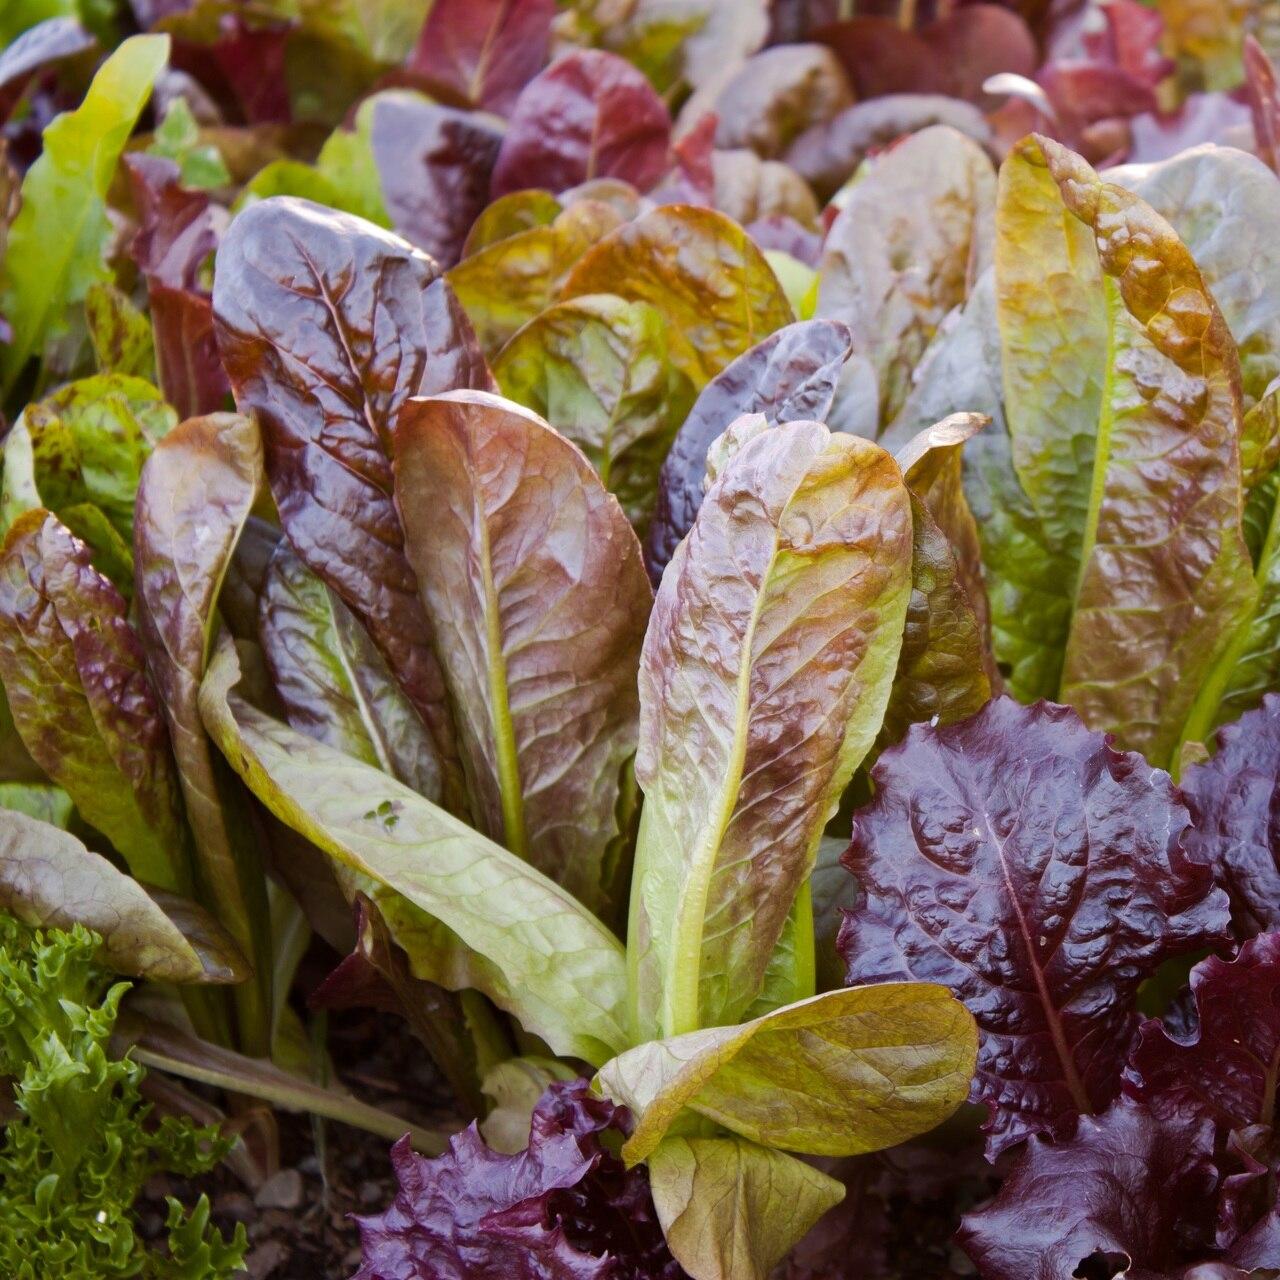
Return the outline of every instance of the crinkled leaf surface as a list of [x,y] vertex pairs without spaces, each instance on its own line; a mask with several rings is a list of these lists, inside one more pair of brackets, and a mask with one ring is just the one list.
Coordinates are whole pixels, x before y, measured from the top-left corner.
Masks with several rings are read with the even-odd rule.
[[383,1214],[359,1219],[364,1264],[354,1280],[383,1280],[391,1276],[501,1276],[519,1280],[682,1280],[683,1274],[665,1244],[643,1170],[625,1170],[601,1137],[626,1133],[626,1112],[591,1094],[584,1080],[552,1083],[534,1109],[527,1147],[510,1156],[486,1147],[474,1125],[452,1139],[447,1153],[431,1161],[416,1155],[402,1142],[391,1152],[400,1187],[391,1207]]
[[101,937],[100,960],[116,972],[163,982],[241,982],[248,976],[245,962],[233,942],[200,907],[155,890],[150,895],[136,880],[116,869],[108,859],[87,849],[76,837],[49,824],[9,810],[0,823],[0,908],[30,927],[69,930],[78,923]]
[[[1063,226],[1088,233],[1069,253],[1095,259],[1101,277],[1095,283],[1082,266],[1084,321],[1066,326],[1031,296],[1029,282],[1002,309],[1007,390],[1023,374],[1036,383],[1056,362],[1050,349],[1067,332],[1080,335],[1079,345],[1069,341],[1089,388],[1065,398],[1064,425],[1035,403],[1047,393],[1032,386],[1029,413],[1009,413],[1015,464],[1033,504],[1044,512],[1046,533],[1080,564],[1064,658],[1061,692],[1093,727],[1105,728],[1158,762],[1171,760],[1199,690],[1253,606],[1257,592],[1241,530],[1239,365],[1230,333],[1190,254],[1167,223],[1132,193],[1102,182],[1079,156],[1045,139],[1023,142],[1004,170],[1035,207],[1027,222],[1060,238]],[[997,259],[998,281],[1019,241],[1003,228],[1004,256]],[[1033,291],[1044,298],[1043,282],[1038,273]]]
[[30,357],[41,357],[46,341],[65,331],[68,308],[82,300],[90,284],[107,277],[103,258],[110,232],[105,201],[117,161],[151,93],[152,84],[168,59],[169,41],[166,36],[140,36],[124,41],[102,65],[79,107],[56,118],[45,131],[42,152],[23,180],[21,209],[9,229],[6,252],[0,276],[0,310],[13,329],[14,341],[0,351],[0,389],[7,393]]
[[734,1137],[670,1137],[654,1152],[649,1161],[650,1190],[670,1249],[685,1269],[698,1280],[765,1280],[788,1251],[844,1195],[843,1185],[813,1167],[786,1154]]
[[267,473],[285,531],[299,556],[359,616],[431,732],[447,807],[461,811],[465,808],[451,716],[432,646],[431,627],[418,598],[394,504],[389,452],[395,415],[408,397],[465,386],[489,386],[491,378],[452,295],[430,258],[369,223],[296,199],[278,198],[252,206],[236,218],[218,253],[214,300],[220,347],[241,411],[256,413],[263,432]]
[[1195,1029],[1181,1036],[1156,1019],[1144,1024],[1130,1057],[1125,1090],[1162,1109],[1191,1100],[1226,1129],[1273,1124],[1280,1054],[1280,934],[1270,933],[1246,941],[1232,960],[1210,955],[1191,971],[1190,987],[1197,1014]]
[[439,794],[439,780],[425,727],[359,622],[332,592],[282,542],[270,560],[259,601],[259,635],[274,687],[292,727],[336,749],[383,770],[425,796]]
[[[271,950],[264,873],[246,811],[200,720],[198,696],[217,619],[217,599],[237,541],[262,486],[262,443],[255,423],[239,415],[217,414],[185,421],[166,436],[146,462],[138,492],[134,550],[139,624],[149,667],[163,706],[196,852],[196,875],[201,895],[253,964],[255,983],[238,990],[244,1047],[266,1032],[271,1004]],[[254,1046],[265,1053],[265,1041]]]
[[416,974],[455,989],[474,985],[563,1055],[601,1063],[624,1046],[625,962],[619,941],[574,899],[527,864],[385,774],[294,731],[251,706],[234,691],[240,677],[234,649],[224,644],[216,653],[201,692],[201,710],[211,735],[260,800],[277,816],[334,859],[393,890],[442,928],[420,930],[421,950],[410,954],[424,969]]
[[178,789],[162,711],[146,670],[141,643],[125,618],[125,603],[114,587],[91,566],[88,549],[47,511],[38,510],[22,515],[9,530],[0,559],[0,674],[15,723],[32,758],[71,796],[82,816],[111,840],[137,878],[160,888],[185,892],[191,887],[185,837],[179,812]]
[[1064,1280],[1079,1275],[1118,1273],[1141,1280],[1196,1274],[1184,1272],[1178,1244],[1190,1218],[1210,1200],[1215,1187],[1212,1124],[1207,1118],[1179,1113],[1160,1120],[1132,1101],[1124,1098],[1099,1117],[1081,1116],[1074,1139],[1053,1144],[1035,1137],[993,1201],[965,1217],[957,1240],[989,1280]]
[[492,358],[522,326],[555,301],[566,279],[579,259],[619,225],[621,219],[611,206],[593,199],[576,203],[544,223],[504,237],[470,254],[448,272],[448,279],[465,310],[486,353]]
[[657,509],[646,543],[646,563],[653,581],[657,582],[679,543],[691,527],[703,500],[707,452],[712,443],[737,416],[762,412],[771,422],[825,421],[833,400],[841,368],[850,351],[850,331],[837,321],[809,320],[784,326],[733,360],[705,386],[677,434],[661,467]]
[[1280,811],[1276,805],[1280,786],[1280,695],[1265,696],[1261,706],[1218,731],[1216,752],[1210,760],[1187,769],[1180,782],[1191,809],[1193,825],[1185,843],[1192,855],[1214,867],[1229,895],[1236,934],[1243,938],[1280,928]]
[[504,394],[542,416],[586,454],[606,488],[617,496],[633,527],[642,530],[648,525],[658,490],[658,476],[672,439],[693,403],[693,389],[687,377],[670,363],[667,321],[655,307],[643,302],[629,302],[611,295],[588,295],[549,307],[527,325],[506,345],[494,365],[494,373]]
[[605,177],[623,179],[644,192],[667,170],[671,123],[667,107],[641,72],[620,56],[597,49],[570,50],[537,76],[521,92],[514,105],[493,173],[493,192],[496,197],[525,188],[542,187],[557,193],[593,179]]
[[846,864],[861,885],[859,905],[847,915],[838,941],[852,983],[912,979],[946,983],[978,1020],[981,1041],[971,1099],[988,1105],[988,1151],[992,1156],[1034,1133],[1068,1134],[1076,1116],[1102,1109],[1118,1092],[1124,1052],[1136,1024],[1134,1001],[1138,985],[1165,958],[1219,941],[1227,924],[1227,902],[1209,866],[1192,860],[1180,844],[1188,815],[1167,775],[1146,765],[1137,754],[1115,752],[1070,709],[1044,703],[1028,708],[1000,697],[969,720],[948,727],[912,726],[902,744],[884,751],[871,773],[877,796],[856,815]]
[[912,371],[948,313],[965,300],[970,286],[990,259],[994,221],[995,177],[988,156],[968,137],[945,126],[933,126],[913,135],[878,159],[854,188],[827,236],[820,268],[817,315],[843,321],[852,330],[854,351],[869,358],[878,380],[880,420],[886,422],[896,415],[909,390]]
[[564,283],[564,298],[591,293],[613,293],[630,300],[650,302],[667,317],[673,360],[700,388],[739,355],[794,318],[789,302],[768,263],[743,229],[715,210],[682,205],[657,208],[618,228],[580,261]]
[[852,1155],[892,1146],[939,1124],[957,1108],[967,1095],[978,1035],[971,1015],[943,988],[928,983],[871,985],[825,993],[738,1026],[714,1027],[640,1045],[605,1065],[595,1078],[598,1090],[630,1107],[638,1121],[622,1152],[630,1164],[649,1158],[686,1106],[761,1145],[815,1155]]
[[754,1000],[797,893],[810,871],[823,824],[878,731],[898,657],[910,589],[911,521],[908,495],[895,463],[877,446],[809,422],[762,430],[737,451],[708,493],[688,538],[681,544],[663,578],[645,642],[640,678],[641,722],[636,772],[645,796],[632,891],[629,958],[634,1035],[640,1040],[735,1022]]
[[635,535],[581,452],[530,411],[484,392],[460,392],[409,402],[398,415],[395,450],[396,500],[405,524],[407,550],[427,609],[437,624],[439,656],[452,694],[477,821],[485,833],[534,865],[591,908],[599,910],[606,891],[605,851],[618,833],[616,812],[623,767],[635,751],[638,711],[636,672],[651,599]]
[[522,89],[541,70],[549,51],[552,23],[556,10],[554,0],[435,0],[408,66],[425,79],[433,92],[443,91],[467,104],[507,115]]

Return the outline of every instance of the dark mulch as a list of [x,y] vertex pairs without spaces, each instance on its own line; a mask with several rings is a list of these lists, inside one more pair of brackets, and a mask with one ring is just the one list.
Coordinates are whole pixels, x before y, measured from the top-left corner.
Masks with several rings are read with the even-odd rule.
[[[388,1203],[395,1190],[385,1139],[334,1121],[314,1122],[307,1116],[278,1112],[281,1170],[254,1193],[225,1166],[198,1180],[155,1178],[140,1209],[144,1233],[162,1238],[166,1195],[175,1195],[188,1205],[202,1192],[209,1194],[218,1224],[228,1233],[237,1221],[245,1224],[250,1239],[249,1272],[253,1280],[347,1280],[359,1267],[359,1231],[349,1215],[376,1212]],[[363,1100],[425,1126],[443,1126],[451,1110],[450,1099],[421,1044],[412,1037],[402,1019],[370,1011],[330,1013],[327,1043],[335,1069],[347,1088]]]

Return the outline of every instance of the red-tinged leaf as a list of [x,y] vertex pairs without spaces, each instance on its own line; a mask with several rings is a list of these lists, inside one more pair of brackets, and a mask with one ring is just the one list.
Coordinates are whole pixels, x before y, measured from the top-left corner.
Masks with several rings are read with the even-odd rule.
[[458,714],[459,740],[472,790],[477,826],[603,915],[614,888],[610,849],[618,837],[624,767],[635,752],[639,709],[636,679],[651,601],[638,544],[615,498],[608,494],[582,453],[537,416],[509,401],[474,391],[409,402],[398,416],[395,453],[396,499],[405,521],[406,547],[426,608],[439,627],[438,653]]
[[688,533],[702,504],[708,448],[733,420],[745,414],[762,413],[772,422],[824,421],[831,407],[840,372],[850,352],[851,339],[847,326],[831,319],[797,322],[778,330],[733,361],[704,388],[676,436],[661,468],[657,509],[646,541],[645,556],[651,579],[656,585],[681,539]]
[[525,187],[544,187],[556,193],[598,177],[622,178],[643,192],[655,184],[667,167],[670,136],[669,112],[643,74],[620,57],[600,50],[577,50],[559,59],[524,88],[514,107],[493,174],[492,192],[496,197]]
[[1246,712],[1239,720],[1218,730],[1216,754],[1208,761],[1185,770],[1181,782],[1194,822],[1185,844],[1193,856],[1212,866],[1230,896],[1235,933],[1245,939],[1261,932],[1280,929],[1280,804],[1280,695],[1267,694],[1260,707]]
[[503,114],[509,113],[523,87],[543,68],[549,52],[552,20],[556,11],[554,0],[435,0],[408,67],[422,77],[432,93]]
[[216,414],[183,422],[159,443],[143,468],[136,501],[134,559],[139,623],[149,668],[161,697],[196,849],[197,877],[205,901],[251,961],[256,981],[237,989],[242,1046],[263,1055],[269,1051],[271,948],[263,866],[242,799],[233,793],[234,781],[206,734],[198,707],[198,694],[217,620],[217,600],[232,553],[262,485],[262,445],[255,423],[238,415]]
[[477,115],[432,103],[417,94],[388,92],[379,96],[373,115],[371,142],[385,206],[397,231],[447,269],[458,261],[471,226],[489,201],[490,177],[501,141],[501,132]]
[[139,224],[132,246],[133,259],[147,278],[173,288],[194,289],[200,287],[199,274],[204,263],[217,247],[217,233],[208,191],[183,187],[178,164],[168,158],[138,153],[127,156],[124,162],[128,172]]
[[84,819],[110,839],[137,878],[164,889],[187,893],[190,881],[173,765],[161,708],[146,672],[142,646],[127,621],[125,603],[112,584],[92,567],[88,549],[49,513],[38,509],[21,515],[9,530],[0,559],[0,674],[15,724],[33,758],[72,798]]
[[627,1133],[627,1111],[593,1095],[585,1079],[550,1086],[534,1111],[528,1149],[508,1157],[485,1145],[474,1125],[451,1140],[449,1152],[432,1161],[414,1154],[404,1139],[391,1150],[400,1189],[385,1213],[359,1219],[364,1263],[353,1280],[434,1280],[446,1276],[502,1277],[506,1280],[682,1280],[684,1274],[667,1249],[649,1191],[648,1177],[643,1169],[626,1170],[601,1137]]
[[1191,970],[1190,987],[1198,1017],[1194,1030],[1184,1037],[1170,1031],[1158,1019],[1145,1022],[1130,1056],[1125,1089],[1157,1111],[1192,1105],[1212,1117],[1225,1130],[1273,1124],[1280,1057],[1280,934],[1264,934],[1245,943],[1232,961],[1211,955]]
[[1253,124],[1255,151],[1274,172],[1280,168],[1280,92],[1275,65],[1252,34],[1246,36],[1244,46],[1244,61],[1247,95]]
[[429,622],[419,600],[393,499],[389,452],[394,418],[407,398],[460,387],[493,385],[458,303],[430,258],[376,226],[302,200],[274,197],[239,214],[219,251],[214,293],[215,320],[222,356],[242,411],[257,412],[264,436],[267,473],[283,525],[299,556],[362,620],[429,729],[440,764],[444,803],[457,813],[466,811],[453,726]]
[[27,86],[36,75],[63,61],[87,52],[95,47],[95,39],[72,17],[52,17],[29,28],[0,51],[0,122],[6,120],[20,100]]
[[219,15],[212,5],[216,21],[208,34],[198,30],[201,15],[196,15],[189,35],[183,32],[181,20],[160,25],[176,29],[171,66],[187,72],[212,91],[234,119],[237,115],[250,125],[285,122],[290,120],[289,83],[286,67],[286,48],[292,27],[289,22],[252,20],[232,7]]
[[[1186,1264],[1207,1252],[1207,1211],[1211,1211],[1217,1179],[1213,1161],[1213,1125],[1206,1117],[1180,1113],[1161,1119],[1126,1098],[1097,1118],[1082,1115],[1073,1138],[1053,1145],[1035,1137],[993,1201],[965,1217],[957,1239],[987,1280],[1067,1280],[1071,1278],[1122,1275],[1132,1280],[1192,1280]],[[1218,1280],[1241,1274],[1229,1269],[1207,1272]]]
[[197,417],[217,412],[227,407],[231,388],[217,345],[212,303],[208,295],[191,289],[174,288],[154,281],[149,286],[149,302],[154,333],[157,376],[162,390],[181,418]]
[[872,771],[877,796],[856,817],[845,865],[857,876],[863,895],[840,929],[839,944],[852,983],[913,979],[945,983],[965,1002],[980,1024],[979,1058],[970,1098],[988,1106],[988,1153],[993,1156],[1034,1133],[1069,1134],[1076,1116],[1102,1110],[1118,1093],[1124,1052],[1136,1026],[1137,985],[1166,958],[1221,940],[1227,927],[1227,895],[1213,884],[1212,869],[1191,859],[1180,845],[1188,814],[1169,778],[1133,753],[1116,753],[1070,709],[1043,702],[1028,708],[1001,697],[967,721],[947,727],[913,726],[901,745],[885,751]]

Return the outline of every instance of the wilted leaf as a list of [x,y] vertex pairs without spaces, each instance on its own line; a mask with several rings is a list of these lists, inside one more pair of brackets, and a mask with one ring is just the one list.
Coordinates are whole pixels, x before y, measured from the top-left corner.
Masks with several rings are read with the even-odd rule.
[[23,180],[21,209],[9,230],[7,250],[0,275],[0,312],[13,328],[14,340],[0,351],[0,388],[7,395],[30,357],[41,357],[47,341],[65,331],[68,308],[82,301],[90,284],[107,276],[103,257],[110,231],[104,202],[121,152],[150,95],[153,82],[168,58],[169,42],[165,36],[140,36],[125,40],[103,64],[79,107],[56,118],[45,131],[42,153]]
[[595,1080],[600,1091],[630,1106],[638,1121],[622,1152],[629,1164],[649,1158],[687,1107],[741,1136],[766,1146],[814,1155],[852,1155],[892,1146],[935,1126],[957,1109],[968,1092],[978,1035],[969,1013],[943,988],[926,984],[875,985],[829,992],[773,1012],[743,1025],[708,1028],[670,1039],[645,1042],[602,1067]]
[[614,293],[629,300],[650,302],[667,317],[673,360],[699,388],[736,357],[794,318],[783,290],[762,255],[741,227],[716,211],[688,206],[667,206],[652,211],[620,227],[583,258],[564,283],[563,297],[570,298],[590,293]]
[[679,543],[691,527],[703,500],[707,450],[733,419],[746,414],[763,413],[771,422],[824,421],[831,407],[841,368],[851,349],[848,328],[835,321],[803,321],[782,328],[738,357],[705,386],[676,436],[662,465],[656,514],[646,544],[646,563],[653,581],[657,582]]
[[236,218],[218,254],[214,301],[220,348],[242,412],[256,412],[263,432],[267,473],[285,531],[299,556],[360,618],[430,731],[440,770],[444,803],[454,811],[466,811],[452,719],[432,645],[431,627],[418,598],[392,496],[390,445],[395,415],[407,398],[462,386],[489,386],[490,376],[451,294],[429,258],[371,224],[284,197],[254,205]]
[[256,979],[236,991],[243,1048],[265,1055],[271,1006],[271,945],[263,867],[248,816],[201,723],[198,696],[217,622],[217,600],[234,549],[262,485],[262,443],[253,421],[230,413],[187,420],[168,434],[146,462],[138,491],[134,549],[139,623],[150,672],[160,695],[196,850],[196,878],[203,898],[252,963]]
[[433,93],[443,92],[471,106],[508,114],[524,86],[541,70],[548,56],[555,7],[554,0],[435,0],[408,66],[422,76]]
[[641,531],[647,526],[656,500],[659,473],[676,430],[685,419],[693,400],[693,390],[686,376],[669,363],[667,321],[654,306],[606,295],[588,295],[549,307],[517,333],[494,362],[494,373],[504,394],[538,413],[583,450],[608,490],[616,494],[633,526]]
[[1188,815],[1167,775],[1146,765],[1137,754],[1115,752],[1068,708],[1041,703],[1030,709],[1001,697],[967,721],[947,727],[914,726],[902,744],[884,751],[872,771],[876,799],[856,815],[846,864],[861,885],[860,904],[848,914],[838,942],[852,983],[913,979],[946,983],[979,1020],[980,1045],[972,1098],[989,1106],[988,1151],[992,1157],[1031,1134],[1069,1135],[1076,1116],[1102,1109],[1117,1093],[1125,1049],[1136,1025],[1134,1003],[1138,984],[1166,958],[1219,940],[1227,923],[1225,893],[1214,887],[1211,867],[1192,860],[1179,843]]
[[650,1187],[667,1242],[680,1264],[699,1280],[767,1280],[773,1268],[825,1212],[843,1199],[844,1186],[820,1171],[788,1155],[736,1138],[670,1137],[653,1154],[649,1161]]
[[554,302],[577,261],[620,223],[619,215],[608,205],[590,199],[573,205],[545,223],[500,239],[471,253],[448,272],[448,280],[472,322],[482,348],[492,358],[522,326]]
[[9,530],[0,559],[0,674],[16,726],[33,758],[73,799],[83,818],[109,838],[138,880],[185,894],[191,889],[185,837],[179,815],[177,786],[161,709],[145,669],[142,646],[125,618],[125,603],[113,586],[92,568],[87,548],[49,513],[40,509],[22,515]]
[[843,321],[853,332],[854,351],[869,357],[879,383],[881,423],[894,418],[910,390],[911,374],[948,313],[966,300],[970,288],[990,258],[994,220],[995,178],[988,156],[968,137],[942,125],[919,131],[876,160],[865,177],[856,183],[828,235],[821,263],[817,315]]
[[870,442],[829,432],[818,423],[794,423],[762,431],[740,448],[710,490],[689,536],[676,551],[659,590],[641,662],[641,728],[636,770],[645,798],[633,884],[630,961],[636,1036],[649,1038],[734,1022],[754,1001],[797,893],[809,875],[824,822],[877,734],[896,666],[910,589],[911,524],[908,494],[892,458]]
[[79,923],[99,935],[102,941],[100,960],[117,972],[161,982],[192,983],[240,983],[249,975],[244,960],[232,941],[200,907],[155,890],[150,896],[142,886],[65,831],[9,810],[0,824],[0,908],[30,927],[68,929]]
[[[410,954],[416,975],[453,989],[477,987],[560,1054],[601,1063],[624,1046],[625,961],[619,941],[568,894],[525,863],[387,775],[293,731],[254,708],[233,691],[240,675],[233,648],[223,645],[216,653],[200,695],[205,725],[242,778],[273,813],[336,860],[403,896],[435,930],[419,928],[422,945]],[[404,934],[392,923],[393,932],[404,946]]]
[[636,750],[636,671],[651,599],[635,535],[581,453],[529,411],[485,393],[461,392],[406,404],[398,418],[395,449],[396,500],[405,522],[407,550],[426,608],[438,625],[438,653],[458,714],[461,747],[479,827],[597,911],[609,900],[613,868],[603,865],[609,845],[619,834],[616,815],[623,768]]

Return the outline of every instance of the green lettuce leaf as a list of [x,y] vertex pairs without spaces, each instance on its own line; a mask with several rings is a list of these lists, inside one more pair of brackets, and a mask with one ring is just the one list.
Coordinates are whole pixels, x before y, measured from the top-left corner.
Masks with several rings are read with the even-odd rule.
[[233,550],[263,483],[262,444],[255,423],[234,413],[188,419],[162,440],[144,466],[137,501],[135,549],[138,619],[148,664],[161,698],[195,846],[195,874],[204,900],[252,962],[255,978],[235,991],[242,1045],[248,1052],[266,1054],[271,1016],[271,943],[264,868],[243,799],[208,738],[200,718],[198,695],[217,621],[216,604]]
[[66,331],[68,309],[83,300],[91,283],[108,278],[104,256],[110,232],[105,201],[120,155],[151,93],[153,82],[167,62],[170,44],[167,36],[137,36],[124,41],[101,66],[78,109],[58,116],[45,130],[41,155],[28,171],[22,185],[22,206],[9,231],[7,252],[0,270],[0,311],[13,327],[14,341],[0,351],[0,399],[8,394],[30,357],[41,357],[48,341]]
[[118,288],[111,283],[96,282],[89,287],[85,300],[85,318],[98,369],[102,373],[115,373],[136,377],[154,383],[156,374],[154,342],[150,319]]
[[629,1165],[650,1157],[686,1107],[751,1141],[807,1155],[845,1156],[883,1149],[930,1129],[949,1116],[967,1096],[977,1051],[977,1028],[970,1013],[943,987],[922,982],[855,987],[821,994],[738,1026],[715,1027],[642,1044],[605,1065],[596,1076],[596,1089],[631,1107],[637,1123],[622,1152]]
[[46,510],[24,513],[11,527],[0,556],[0,674],[15,723],[29,752],[51,778],[69,794],[83,818],[109,838],[138,880],[187,895],[191,887],[186,834],[180,814],[177,783],[162,711],[146,670],[141,643],[126,620],[123,597],[90,565],[88,549]]
[[551,306],[522,328],[504,347],[492,369],[504,394],[538,413],[584,451],[607,489],[616,494],[634,528],[642,533],[650,520],[657,497],[659,471],[675,434],[687,416],[695,398],[691,382],[670,361],[667,319],[653,306],[608,295],[588,295]]
[[651,596],[636,535],[581,453],[533,413],[485,392],[461,391],[408,402],[398,417],[395,445],[396,501],[405,526],[406,548],[426,608],[437,626],[437,652],[458,713],[459,738],[479,827],[597,912],[609,902],[613,874],[605,859],[620,833],[617,813],[624,769],[635,751],[638,711],[636,676]]
[[[234,691],[241,673],[230,641],[218,646],[202,687],[201,706],[207,728],[234,768],[271,812],[333,858],[403,896],[419,913],[417,942],[391,917],[387,922],[414,964],[415,974],[454,990],[476,986],[559,1054],[601,1063],[624,1047],[625,963],[621,944],[593,915],[533,868],[385,774],[295,732],[254,708]],[[395,899],[381,899],[378,904],[385,914]]]
[[826,1212],[842,1201],[846,1190],[840,1182],[792,1156],[734,1137],[668,1137],[648,1160],[650,1188],[669,1248],[686,1272],[699,1280],[768,1280],[774,1268]]
[[232,983],[244,981],[250,971],[234,942],[199,905],[156,890],[148,890],[63,830],[19,813],[7,812],[0,826],[0,909],[30,927],[68,930],[79,924],[100,936],[99,962],[118,973],[167,983]]
[[642,656],[640,745],[635,771],[645,794],[632,892],[629,955],[633,1032],[638,1041],[737,1021],[755,1000],[797,894],[809,875],[824,823],[879,730],[898,659],[910,590],[912,533],[909,497],[898,467],[880,447],[809,422],[764,429],[759,418],[755,433],[728,459],[663,577]]

